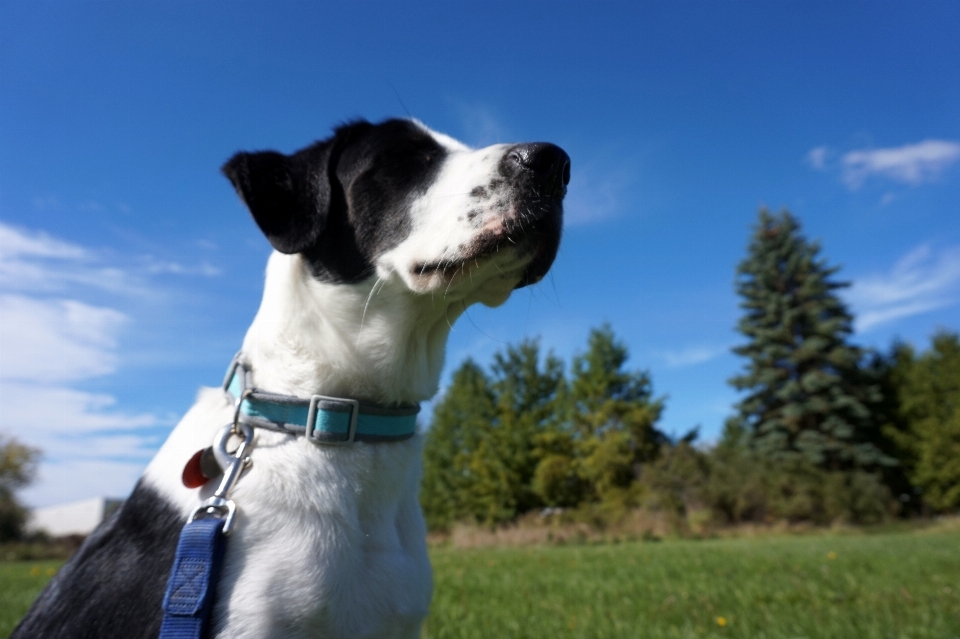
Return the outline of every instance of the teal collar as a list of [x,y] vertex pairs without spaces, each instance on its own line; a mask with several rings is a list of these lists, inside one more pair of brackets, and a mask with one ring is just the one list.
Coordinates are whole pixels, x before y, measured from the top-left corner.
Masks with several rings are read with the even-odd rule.
[[295,435],[303,435],[317,444],[343,445],[357,441],[372,442],[391,442],[409,439],[416,433],[416,416],[420,409],[419,405],[392,407],[360,402],[354,399],[314,395],[308,399],[266,392],[252,386],[251,372],[239,353],[231,364],[222,387],[236,399],[240,398],[239,420],[254,427],[264,428]]

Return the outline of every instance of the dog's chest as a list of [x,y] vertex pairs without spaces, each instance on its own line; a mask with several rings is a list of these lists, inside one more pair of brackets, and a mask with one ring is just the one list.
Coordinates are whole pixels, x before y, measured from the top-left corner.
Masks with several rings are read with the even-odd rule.
[[[226,621],[218,634],[223,637],[301,636],[306,637],[414,637],[427,610],[431,592],[430,568],[425,547],[425,530],[417,502],[420,448],[419,441],[344,449],[323,449],[303,440],[284,439],[276,446],[262,443],[255,451],[253,472],[238,485],[234,495],[243,515],[237,530],[231,535],[224,571],[221,577],[218,616]],[[264,482],[253,481],[257,470],[263,472]]]

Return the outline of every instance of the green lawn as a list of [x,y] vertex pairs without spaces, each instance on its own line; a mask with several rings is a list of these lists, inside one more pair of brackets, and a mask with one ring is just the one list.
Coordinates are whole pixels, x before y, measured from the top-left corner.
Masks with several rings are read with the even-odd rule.
[[[905,532],[892,534],[790,537],[704,541],[645,542],[590,546],[458,550],[440,547],[432,552],[435,571],[435,597],[424,635],[428,639],[589,637],[594,638],[726,637],[731,638],[960,639],[960,535],[953,533]],[[6,636],[58,564],[54,562],[0,563],[0,636]]]
[[960,535],[916,532],[896,534],[765,538],[521,549],[456,550],[443,548],[434,552],[435,596],[424,636],[434,639],[509,637],[514,638],[683,638],[688,637],[893,639],[908,638],[952,639],[960,636]]
[[0,637],[7,637],[45,585],[63,562],[59,561],[36,561],[34,562],[0,562]]

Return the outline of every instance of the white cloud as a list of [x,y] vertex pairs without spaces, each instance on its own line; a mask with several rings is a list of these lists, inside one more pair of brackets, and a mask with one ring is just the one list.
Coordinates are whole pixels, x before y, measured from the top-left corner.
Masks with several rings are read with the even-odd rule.
[[147,284],[145,277],[161,274],[213,277],[221,274],[220,269],[206,262],[191,266],[168,260],[162,260],[150,255],[141,256],[125,266],[107,264],[109,257],[83,247],[54,238],[45,233],[17,228],[0,222],[0,289],[22,291],[33,294],[63,291],[83,287],[114,294],[142,297],[155,293],[155,289]]
[[511,141],[503,124],[490,107],[480,104],[455,103],[454,106],[458,114],[463,132],[464,141],[471,146],[480,147]]
[[187,266],[177,262],[157,260],[151,256],[149,256],[143,260],[146,271],[151,274],[197,275],[212,277],[220,275],[222,271],[209,263],[205,262],[195,266]]
[[564,203],[564,226],[581,226],[601,222],[615,217],[622,211],[625,194],[633,179],[633,172],[623,169],[612,170],[608,168],[599,171],[595,166],[579,167],[574,165],[571,174],[571,180]]
[[924,244],[915,248],[898,260],[888,273],[877,273],[857,278],[846,296],[856,312],[856,329],[860,332],[868,331],[875,326],[956,304],[960,295],[960,246],[948,248],[936,255],[929,245]]
[[0,222],[0,255],[4,260],[20,256],[71,259],[83,259],[88,257],[88,252],[80,246],[56,239],[43,232],[26,232],[4,224]]
[[826,164],[830,151],[825,145],[811,149],[808,153],[806,158],[809,164],[816,170],[823,170],[826,168]]
[[139,471],[159,444],[154,433],[143,430],[162,425],[162,420],[149,413],[125,411],[111,394],[89,392],[75,388],[76,383],[116,373],[120,364],[119,338],[132,319],[116,308],[77,299],[89,293],[121,295],[116,301],[155,294],[142,277],[131,275],[129,270],[105,263],[105,258],[86,248],[42,233],[0,224],[0,431],[14,435],[25,443],[39,448],[45,453],[38,483],[23,494],[26,504],[39,505],[99,495],[118,495],[130,490]]
[[120,268],[104,265],[91,250],[54,238],[45,233],[15,228],[0,222],[0,289],[22,291],[34,294],[61,291],[81,286],[112,293],[142,295],[147,289],[139,278]]
[[665,361],[669,368],[682,368],[697,365],[709,361],[730,351],[728,346],[695,346],[682,349],[678,351],[669,351],[661,353],[661,356]]
[[843,180],[850,189],[858,189],[869,177],[878,176],[913,186],[936,180],[945,169],[960,159],[960,144],[951,141],[930,139],[918,143],[889,148],[851,151],[845,154],[842,159]]
[[125,497],[141,474],[146,463],[106,460],[95,461],[87,460],[69,460],[55,464],[43,464],[40,469],[38,481],[23,491],[20,497],[24,502],[37,507],[91,498],[95,496],[116,497]]
[[51,436],[68,435],[72,436],[113,430],[122,431],[158,425],[159,419],[149,414],[127,414],[114,411],[116,400],[112,395],[85,392],[61,386],[50,386],[11,382],[2,382],[4,400],[2,420],[4,430],[37,442],[43,442]]
[[125,315],[113,309],[92,306],[73,300],[43,300],[17,295],[0,295],[0,315],[3,319],[0,329],[0,380],[13,380],[47,383],[79,380],[112,373],[116,366],[116,333],[129,320]]

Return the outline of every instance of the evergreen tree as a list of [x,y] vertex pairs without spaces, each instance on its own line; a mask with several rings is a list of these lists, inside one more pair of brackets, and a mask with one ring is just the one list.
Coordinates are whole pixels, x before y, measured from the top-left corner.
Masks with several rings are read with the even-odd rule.
[[647,372],[623,370],[629,354],[625,345],[617,340],[610,326],[606,324],[590,333],[587,351],[574,359],[570,392],[570,421],[579,446],[581,474],[591,485],[599,498],[629,487],[636,479],[640,464],[654,458],[667,438],[654,427],[663,410],[663,398],[653,399],[650,377]]
[[508,346],[504,352],[495,354],[492,371],[497,402],[498,421],[489,441],[490,451],[497,463],[504,467],[510,497],[503,513],[510,513],[502,520],[544,505],[543,501],[532,488],[533,479],[539,459],[536,448],[541,436],[557,431],[564,412],[561,404],[564,400],[566,383],[562,362],[551,353],[546,355],[541,369],[539,343],[533,340],[525,340],[516,346]]
[[496,355],[490,376],[468,359],[454,375],[452,384],[436,407],[425,447],[425,464],[421,503],[431,528],[445,528],[456,521],[467,520],[488,524],[506,521],[543,503],[532,487],[537,462],[536,443],[544,433],[557,428],[558,418],[564,412],[556,406],[565,385],[562,362],[550,354],[541,360],[538,342],[527,340]]
[[896,385],[899,413],[887,424],[888,432],[904,452],[904,465],[912,482],[922,490],[924,501],[935,510],[946,511],[960,508],[960,334],[941,331],[933,337],[931,348],[917,357],[909,347],[895,345],[891,377]]
[[586,352],[574,359],[571,383],[565,377],[563,363],[551,354],[541,357],[538,343],[529,339],[496,354],[489,374],[468,359],[455,373],[451,385],[436,406],[426,440],[424,478],[420,499],[431,529],[442,529],[459,520],[490,524],[508,521],[525,512],[545,506],[575,507],[593,501],[627,506],[641,464],[655,457],[666,437],[654,427],[663,409],[663,399],[654,399],[648,373],[623,369],[629,356],[626,347],[616,339],[608,325],[591,332]]
[[474,484],[478,483],[478,473],[487,472],[482,468],[478,468],[474,458],[480,453],[481,444],[496,418],[495,399],[489,378],[477,364],[468,358],[454,374],[451,385],[435,408],[430,428],[427,433],[424,454],[424,472],[420,500],[430,529],[444,529],[459,520],[475,519],[483,507],[475,495]]
[[877,400],[877,389],[869,384],[859,367],[863,352],[848,341],[852,331],[852,317],[836,291],[848,285],[833,279],[839,267],[828,267],[816,242],[809,241],[801,234],[799,222],[787,211],[774,215],[762,209],[745,258],[738,266],[736,286],[744,312],[737,328],[749,341],[733,351],[749,360],[744,373],[729,380],[735,388],[748,394],[737,406],[739,426],[749,432],[751,445],[766,459],[799,460],[834,470],[893,463],[874,443],[876,432],[868,405]]

